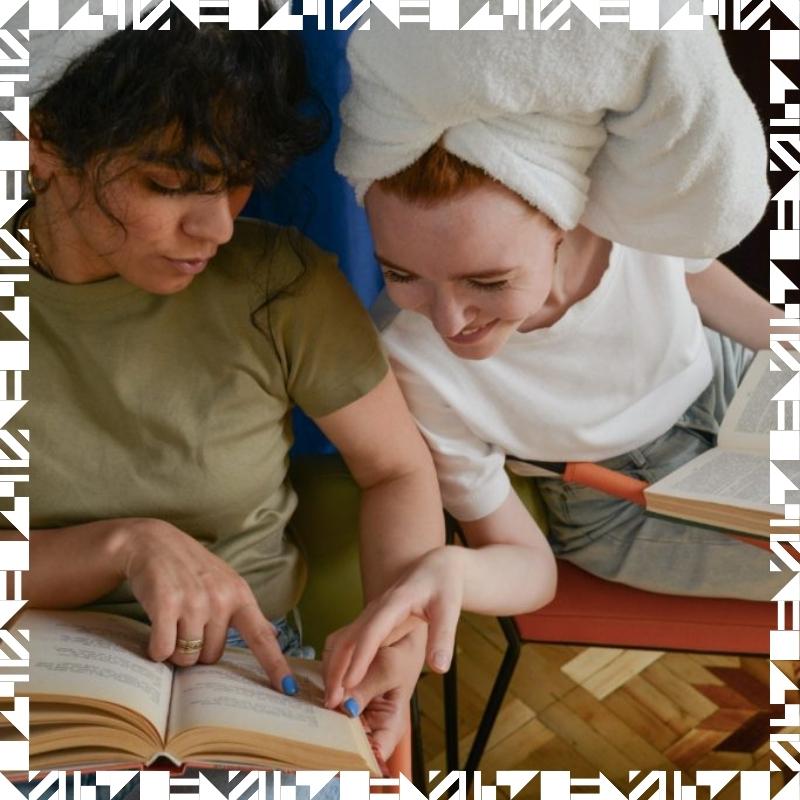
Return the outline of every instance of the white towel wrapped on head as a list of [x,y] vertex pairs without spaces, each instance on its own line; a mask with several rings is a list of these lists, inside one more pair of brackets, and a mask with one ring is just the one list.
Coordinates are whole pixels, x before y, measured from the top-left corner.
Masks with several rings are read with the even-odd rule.
[[504,183],[567,230],[581,223],[601,236],[643,250],[688,257],[714,257],[738,243],[762,217],[768,198],[766,142],[755,109],[728,63],[718,32],[711,25],[704,31],[630,31],[619,26],[575,24],[571,31],[431,31],[417,24],[395,28],[374,18],[371,30],[354,32],[347,48],[353,83],[342,104],[343,129],[336,164],[362,198],[372,182],[393,175],[412,164],[439,139],[447,150]]

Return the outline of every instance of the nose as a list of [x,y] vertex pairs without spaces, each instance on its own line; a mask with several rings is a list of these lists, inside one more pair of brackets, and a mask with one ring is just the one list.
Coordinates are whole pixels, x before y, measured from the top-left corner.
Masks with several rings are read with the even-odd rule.
[[466,307],[453,292],[450,288],[439,288],[434,293],[431,299],[430,318],[437,332],[443,337],[450,337],[459,333],[467,324],[467,311]]
[[190,237],[211,242],[217,245],[223,244],[231,239],[234,229],[233,223],[235,215],[232,210],[229,195],[225,192],[204,195],[198,195],[195,201],[185,215],[182,224],[183,231]]

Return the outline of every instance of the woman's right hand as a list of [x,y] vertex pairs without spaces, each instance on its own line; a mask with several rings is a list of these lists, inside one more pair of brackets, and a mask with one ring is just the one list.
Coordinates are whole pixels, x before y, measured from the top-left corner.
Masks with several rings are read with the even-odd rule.
[[[198,662],[214,663],[222,656],[229,627],[236,628],[265,670],[273,686],[288,694],[296,694],[297,686],[276,638],[274,627],[263,615],[247,582],[226,563],[184,532],[167,522],[156,519],[131,519],[121,532],[117,562],[120,572],[151,621],[149,656],[157,661],[169,660],[182,667]],[[179,643],[201,641],[203,647],[196,652],[184,652]]]
[[[152,623],[148,654],[155,661],[168,660],[179,666],[215,662],[222,656],[229,626],[237,629],[266,672],[273,687],[287,694],[296,694],[297,685],[276,638],[275,629],[262,613],[247,582],[227,564],[186,533],[166,521],[149,518],[119,518],[48,530],[33,531],[31,538],[31,569],[26,578],[25,593],[34,608],[71,608],[85,605],[101,598],[125,580]],[[198,649],[180,645],[181,640],[186,643],[203,641]]]

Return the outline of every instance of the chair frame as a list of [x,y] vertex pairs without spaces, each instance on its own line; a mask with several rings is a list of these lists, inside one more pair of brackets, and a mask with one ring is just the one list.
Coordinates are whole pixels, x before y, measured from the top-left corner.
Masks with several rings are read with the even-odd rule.
[[[506,639],[507,645],[463,769],[467,774],[468,785],[471,784],[471,777],[479,766],[521,655],[523,645],[537,643],[536,639],[527,639],[521,635],[514,617],[497,617],[498,622]],[[459,748],[458,719],[457,658],[454,651],[450,670],[443,677],[443,696],[447,770],[452,771],[461,769]],[[656,649],[666,652],[700,652],[704,653],[761,657],[769,653],[764,651],[697,649],[669,647],[655,644],[634,645],[610,641],[601,644],[570,639],[560,642],[543,638],[541,644],[562,644],[592,647],[621,647],[631,650],[649,650]],[[453,544],[457,536],[464,545],[462,533],[456,521],[448,516],[447,523],[447,544]]]
[[[443,691],[445,711],[446,762],[448,771],[463,769],[469,778],[478,768],[515,671],[524,645],[537,643],[536,641],[522,638],[513,617],[498,617],[498,622],[506,639],[507,645],[471,747],[463,768],[459,766],[460,762],[458,728],[457,660],[454,654],[451,670],[443,676]],[[734,651],[686,650],[673,648],[657,647],[665,652],[699,652],[713,654],[731,655]],[[583,642],[583,646],[599,647],[604,646],[612,647],[621,646],[630,650],[647,650],[653,648],[645,646],[617,645],[610,641],[607,645]],[[742,651],[735,654],[743,656],[765,656],[761,651],[757,653]],[[570,640],[560,644],[582,646],[581,642]],[[547,641],[541,644],[558,644],[557,642]]]
[[[471,747],[463,768],[469,776],[477,769],[484,752],[520,657],[523,641],[511,617],[498,617],[498,621],[506,639],[507,645]],[[457,660],[455,652],[451,668],[443,677],[445,721],[446,761],[448,771],[458,770],[460,761],[458,729],[458,707]]]

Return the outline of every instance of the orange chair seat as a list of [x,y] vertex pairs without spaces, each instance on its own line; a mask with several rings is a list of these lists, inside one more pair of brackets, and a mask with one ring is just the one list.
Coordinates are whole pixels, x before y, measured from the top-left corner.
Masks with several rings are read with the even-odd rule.
[[763,655],[769,653],[769,631],[776,624],[774,603],[729,599],[697,598],[658,594],[603,580],[563,560],[558,560],[558,588],[556,598],[548,605],[533,613],[513,617],[521,640],[526,641],[722,653]]

